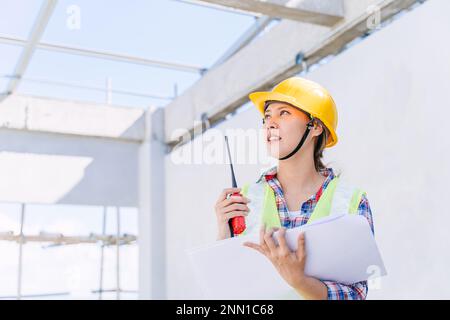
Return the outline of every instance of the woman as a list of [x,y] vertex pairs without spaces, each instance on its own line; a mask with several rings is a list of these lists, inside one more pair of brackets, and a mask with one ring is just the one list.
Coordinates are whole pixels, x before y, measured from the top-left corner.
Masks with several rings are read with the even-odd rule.
[[[295,291],[299,296],[308,299],[365,299],[368,291],[367,280],[350,285],[308,277],[304,273],[305,262],[307,258],[305,251],[305,239],[302,233],[298,239],[298,249],[293,253],[286,244],[285,235],[286,228],[298,227],[320,218],[345,210],[349,213],[362,215],[366,217],[373,231],[372,215],[365,192],[341,183],[331,168],[325,167],[321,160],[324,148],[334,146],[337,142],[336,128],[337,124],[337,112],[335,103],[329,93],[317,83],[298,77],[292,77],[281,82],[271,92],[257,92],[250,94],[250,98],[263,116],[263,126],[267,133],[267,148],[270,155],[279,159],[278,165],[262,174],[256,182],[241,188],[230,188],[223,191],[216,204],[215,208],[218,225],[218,239],[230,238],[231,234],[228,222],[232,218],[241,216],[245,217],[245,235],[259,228],[260,244],[245,242],[245,246],[256,250],[267,257],[282,277]],[[278,244],[271,238],[277,229]],[[229,196],[236,192],[240,192],[242,196]]]

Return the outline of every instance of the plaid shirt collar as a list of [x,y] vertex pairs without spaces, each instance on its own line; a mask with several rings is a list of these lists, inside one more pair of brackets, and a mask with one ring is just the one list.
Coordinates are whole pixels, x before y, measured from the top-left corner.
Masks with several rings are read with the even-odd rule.
[[[264,179],[266,181],[273,179],[276,175],[278,170],[278,166],[274,165],[276,166],[271,167],[263,172],[260,176],[256,182],[257,183],[261,182]],[[335,176],[334,172],[332,168],[326,168],[321,170],[318,172],[324,176],[328,176],[328,180],[332,180]]]
[[277,166],[274,166],[264,171],[263,172],[259,177],[256,182],[256,183],[260,183],[260,182],[265,180],[266,181],[272,179],[275,175],[276,177],[277,169],[278,169]]
[[[277,176],[278,167],[277,166],[273,166],[263,172],[256,182],[256,183],[260,183],[262,181],[270,182],[274,182],[277,184],[279,184],[278,180],[276,176]],[[335,176],[334,172],[332,168],[326,168],[319,171],[320,174],[327,177],[326,179],[317,193],[313,197],[313,198],[320,197],[322,191],[326,188],[329,183]]]

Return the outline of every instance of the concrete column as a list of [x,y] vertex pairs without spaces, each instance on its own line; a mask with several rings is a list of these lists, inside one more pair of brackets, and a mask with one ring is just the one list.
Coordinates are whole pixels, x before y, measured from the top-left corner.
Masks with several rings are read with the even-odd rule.
[[165,209],[165,173],[164,158],[165,154],[164,133],[164,112],[161,108],[154,111],[149,111],[145,113],[146,131],[145,138],[140,148],[138,161],[139,165],[139,230],[138,240],[139,248],[139,299],[166,299],[166,249],[165,232],[166,228]]

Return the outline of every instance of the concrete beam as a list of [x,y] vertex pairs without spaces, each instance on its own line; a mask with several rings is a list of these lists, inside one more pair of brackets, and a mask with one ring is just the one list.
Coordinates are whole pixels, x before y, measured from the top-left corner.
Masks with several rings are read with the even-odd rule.
[[53,12],[57,2],[56,0],[47,0],[42,6],[38,16],[33,27],[28,41],[17,63],[16,67],[14,71],[13,76],[8,85],[5,93],[0,95],[0,103],[8,95],[13,94],[16,90],[20,82],[21,78],[24,74],[27,68],[38,43],[44,32]]
[[[197,73],[201,74],[207,70],[204,67],[197,66],[166,61],[149,59],[142,57],[134,56],[111,52],[94,50],[49,43],[41,42],[36,44],[36,48],[43,50],[87,57],[114,61],[119,62],[128,63],[152,67],[156,67],[165,69],[169,69],[182,72]],[[16,37],[0,36],[0,43],[12,45],[23,46],[27,46],[27,41]]]
[[2,103],[0,109],[0,128],[16,129],[20,130],[44,132],[75,135],[109,138],[139,142],[143,140],[145,130],[144,115],[145,111],[141,109],[137,108],[122,107],[91,103],[86,103],[26,96],[13,95],[6,98]]
[[370,0],[345,0],[345,17],[336,27],[331,30],[325,27],[291,21],[283,21],[266,34],[255,40],[224,63],[208,73],[194,85],[165,108],[166,116],[166,141],[172,148],[185,142],[188,131],[190,137],[195,136],[201,126],[202,115],[212,125],[224,120],[225,116],[229,114],[247,102],[249,93],[258,90],[269,90],[279,81],[302,71],[308,66],[317,62],[325,57],[338,54],[351,41],[372,31],[374,27],[372,22],[378,20],[382,23],[401,11],[408,8],[417,3],[417,0],[386,0],[382,1]]
[[246,11],[258,13],[268,16],[283,19],[287,19],[315,24],[326,26],[334,26],[343,16],[343,8],[341,0],[328,1],[318,0],[291,0],[285,5],[283,0],[271,0],[267,1],[253,0],[201,0],[204,2]]

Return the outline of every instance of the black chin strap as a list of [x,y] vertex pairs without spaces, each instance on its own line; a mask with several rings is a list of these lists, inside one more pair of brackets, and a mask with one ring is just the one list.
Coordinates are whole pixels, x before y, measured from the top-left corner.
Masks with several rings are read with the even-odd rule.
[[312,117],[311,119],[307,124],[307,126],[305,132],[302,137],[299,143],[293,151],[286,156],[278,159],[281,160],[285,160],[289,158],[299,151],[300,147],[301,148],[305,141],[309,133],[311,128],[313,128],[314,124],[313,126],[314,119]]

